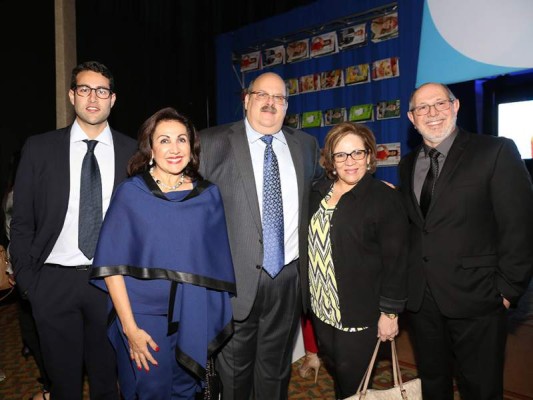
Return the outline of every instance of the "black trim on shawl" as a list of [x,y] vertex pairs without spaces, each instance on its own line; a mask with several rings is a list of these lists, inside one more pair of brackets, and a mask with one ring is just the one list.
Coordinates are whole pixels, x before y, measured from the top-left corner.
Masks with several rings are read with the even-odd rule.
[[[168,201],[168,199],[160,189],[148,171],[145,171],[142,175],[142,177],[147,186],[151,191],[153,195],[161,199]],[[213,184],[207,180],[199,180],[196,185],[187,196],[183,198],[180,202],[186,201],[199,195],[207,188]]]
[[[138,279],[164,279],[172,281],[192,284],[216,290],[227,291],[232,293],[236,293],[236,284],[187,273],[183,273],[159,268],[138,267],[126,265],[119,265],[115,266],[101,267],[97,269],[91,269],[90,278],[102,278],[114,275],[128,275]],[[169,202],[169,200],[160,189],[147,170],[141,176],[148,187],[154,196]],[[199,195],[205,190],[213,184],[209,180],[199,180],[189,194],[180,201],[181,202],[191,199]]]
[[174,314],[175,301],[174,300],[176,296],[177,288],[178,283],[176,281],[172,281],[170,290],[169,303],[167,319],[168,326],[167,330],[167,334],[169,336],[178,331],[179,327],[179,321],[172,321],[172,317]]
[[211,289],[225,291],[235,293],[237,284],[233,283],[182,272],[178,272],[161,268],[156,268],[138,267],[126,265],[117,265],[119,266],[100,267],[96,270],[91,271],[91,278],[103,278],[114,275],[127,275],[139,279],[163,279],[177,282],[193,284]]
[[[197,376],[203,381],[205,381],[206,373],[206,369],[201,366],[184,352],[180,351],[179,347],[176,347],[175,355],[178,362]],[[214,340],[210,342],[208,349],[208,358],[212,357],[215,351],[219,350],[224,343],[228,340],[233,333],[233,320],[224,327],[224,328],[217,336]]]

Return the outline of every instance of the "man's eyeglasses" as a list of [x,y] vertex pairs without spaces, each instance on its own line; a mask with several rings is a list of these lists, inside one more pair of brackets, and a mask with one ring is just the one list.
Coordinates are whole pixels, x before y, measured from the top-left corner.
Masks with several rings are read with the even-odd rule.
[[417,107],[411,108],[413,109],[409,110],[418,116],[422,116],[425,115],[429,113],[431,107],[434,107],[436,111],[444,111],[450,109],[451,104],[454,100],[450,99],[448,100],[439,101],[432,105],[422,105]]
[[361,160],[365,158],[368,153],[368,150],[366,150],[356,149],[350,153],[342,152],[332,153],[332,157],[335,162],[345,162],[349,156],[354,160]]
[[282,105],[286,103],[287,99],[287,97],[286,96],[278,95],[271,95],[263,91],[252,91],[249,93],[254,95],[256,100],[263,102],[264,102],[272,98],[273,102],[276,104]]
[[102,87],[92,88],[86,85],[79,85],[75,86],[74,90],[77,95],[81,97],[88,97],[90,96],[92,91],[95,91],[96,96],[101,99],[107,99],[111,96],[112,92],[111,89]]

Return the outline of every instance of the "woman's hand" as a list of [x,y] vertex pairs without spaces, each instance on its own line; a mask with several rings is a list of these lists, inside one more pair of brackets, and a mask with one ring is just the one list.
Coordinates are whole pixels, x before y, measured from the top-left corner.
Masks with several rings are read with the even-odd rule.
[[148,347],[149,346],[153,351],[157,352],[159,351],[159,347],[147,332],[135,326],[129,329],[124,329],[124,332],[128,340],[131,360],[136,362],[138,370],[142,370],[143,367],[147,371],[149,371],[149,362],[157,367],[158,364],[156,360],[153,356]]
[[129,343],[130,356],[131,360],[135,362],[139,371],[143,368],[149,372],[149,362],[157,367],[157,362],[149,350],[148,345],[155,352],[159,351],[159,347],[147,332],[139,328],[135,320],[123,276],[119,275],[112,275],[104,278],[116,311],[120,321],[123,327],[123,331]]
[[385,314],[381,314],[381,315],[378,321],[378,338],[383,342],[388,340],[392,341],[399,333],[398,321],[398,317],[393,319],[389,317]]

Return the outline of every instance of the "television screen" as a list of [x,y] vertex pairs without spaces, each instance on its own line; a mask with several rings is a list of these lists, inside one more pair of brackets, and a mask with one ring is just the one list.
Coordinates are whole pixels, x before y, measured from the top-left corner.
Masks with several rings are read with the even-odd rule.
[[523,159],[528,159],[533,158],[533,99],[526,101],[503,103],[498,104],[498,135],[512,139],[517,146]]

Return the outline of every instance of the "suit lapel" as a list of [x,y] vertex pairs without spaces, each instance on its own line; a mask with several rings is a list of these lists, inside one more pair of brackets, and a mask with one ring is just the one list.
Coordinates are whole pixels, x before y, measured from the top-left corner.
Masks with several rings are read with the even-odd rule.
[[254,221],[259,232],[262,233],[262,228],[259,204],[259,201],[257,195],[257,191],[249,146],[247,139],[244,122],[239,123],[234,125],[228,137],[234,155],[234,159],[242,179],[243,190]]
[[415,168],[416,162],[421,146],[418,146],[406,156],[405,161],[405,173],[408,174],[408,190],[405,196],[408,196],[409,200],[408,203],[411,210],[411,214],[419,216],[414,220],[421,225],[424,219],[421,212],[420,207],[415,194],[414,189],[414,182]]
[[[304,163],[301,150],[302,148],[300,143],[293,131],[289,129],[284,127],[283,132],[288,145],[295,170],[297,179],[298,193],[298,204],[303,204],[304,182]],[[299,211],[299,221],[301,216],[301,207],[298,207]]]
[[430,206],[428,210],[428,216],[430,215],[431,211],[435,206],[444,190],[448,190],[449,182],[454,172],[459,166],[462,157],[463,157],[465,148],[469,140],[469,133],[459,131],[451,147],[442,170],[436,182],[434,192]]
[[58,201],[56,209],[60,211],[60,216],[58,219],[62,225],[67,212],[70,190],[70,134],[71,126],[62,129],[60,135],[58,136],[59,141],[55,158],[56,162],[55,174],[55,178],[52,182],[56,183],[56,187],[51,189],[58,194],[57,201]]

